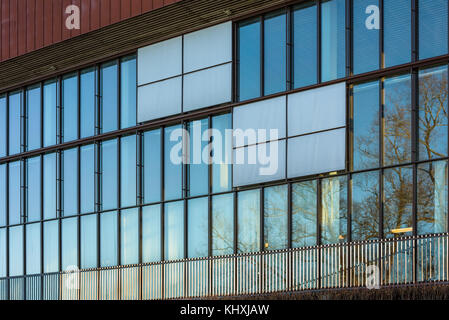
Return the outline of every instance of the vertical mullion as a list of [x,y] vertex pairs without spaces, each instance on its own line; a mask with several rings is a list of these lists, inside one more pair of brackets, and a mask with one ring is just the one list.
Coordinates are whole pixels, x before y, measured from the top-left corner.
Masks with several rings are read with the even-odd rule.
[[322,58],[321,51],[321,5],[321,0],[317,0],[317,84],[321,83],[321,62]]
[[384,168],[383,170],[384,162],[384,110],[385,106],[384,89],[384,78],[378,81],[380,85],[379,96],[379,103],[380,101],[379,110],[380,110],[379,115],[379,121],[380,125],[379,130],[379,161],[381,169],[379,172],[379,204],[378,202],[379,210],[379,238],[383,239],[384,235],[383,228],[383,174]]
[[379,69],[383,69],[385,66],[385,58],[384,49],[385,51],[384,44],[384,0],[379,0],[379,8],[380,14],[379,18],[380,20],[379,41]]
[[121,129],[122,128],[121,121],[121,109],[122,105],[121,100],[121,59],[117,59],[117,129]]
[[260,71],[261,77],[260,82],[261,80],[260,87],[260,96],[264,96],[265,94],[265,74],[264,65],[265,61],[264,46],[264,38],[265,33],[264,32],[264,16],[260,16],[260,52],[261,56],[260,63]]
[[208,142],[209,140],[208,149],[208,161],[209,159],[208,168],[208,256],[212,256],[212,204],[213,182],[213,160],[212,156],[213,150],[212,146],[213,138],[211,134],[211,130],[213,127],[213,120],[212,116],[208,116]]
[[345,39],[346,57],[346,76],[351,76],[353,73],[353,52],[354,54],[353,45],[353,27],[352,29],[353,23],[353,0],[346,0],[345,7],[345,25],[346,32],[345,30],[346,35]]
[[419,0],[411,0],[411,30],[412,34],[411,36],[412,46],[411,51],[412,49],[412,62],[414,62],[418,61],[419,57],[419,4],[418,6]]
[[116,171],[117,177],[117,200],[116,204],[118,209],[117,212],[117,265],[121,265],[122,261],[121,260],[121,206],[122,208],[121,199],[121,149],[122,137],[118,138],[117,139],[117,152],[116,156],[117,162],[117,173]]
[[287,45],[286,52],[286,90],[289,91],[293,88],[292,81],[293,78],[292,73],[293,67],[292,69],[293,64],[292,53],[292,12],[291,7],[287,7],[286,12],[286,47]]
[[164,186],[165,182],[165,177],[164,173],[165,169],[164,156],[165,131],[165,129],[163,126],[160,130],[161,130],[160,139],[161,143],[160,144],[160,150],[161,170],[160,174],[161,180],[161,204],[160,208],[161,214],[161,260],[165,262],[165,202],[164,204],[165,198],[165,190]]
[[260,218],[260,237],[259,241],[260,245],[260,250],[258,251],[265,251],[265,247],[264,230],[264,214],[265,216],[264,207],[264,192],[265,188],[263,187],[261,187],[259,192],[260,194],[260,208],[259,212]]

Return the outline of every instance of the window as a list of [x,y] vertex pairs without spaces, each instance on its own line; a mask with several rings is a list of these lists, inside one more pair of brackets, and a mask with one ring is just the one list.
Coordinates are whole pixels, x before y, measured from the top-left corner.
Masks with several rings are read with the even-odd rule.
[[165,260],[176,260],[184,258],[184,205],[182,201],[177,202],[165,203],[165,217],[164,222],[165,228],[164,232],[165,246]]
[[447,232],[448,210],[448,185],[447,181],[448,177],[448,169],[446,161],[439,161],[437,162],[424,163],[418,165],[417,178],[417,193],[418,197],[417,202],[417,220],[418,234],[431,234]]
[[19,161],[9,163],[9,225],[13,225],[17,224],[22,223],[21,200],[21,170],[22,172],[21,166],[22,166],[20,161]]
[[58,84],[57,80],[51,80],[44,83],[43,96],[44,105],[43,106],[43,121],[44,119],[43,127],[43,131],[44,147],[55,145],[57,142],[57,112],[58,90]]
[[97,250],[98,246],[97,241],[97,215],[87,215],[81,217],[81,263],[80,261],[81,268],[93,268],[97,267]]
[[419,158],[422,160],[445,157],[448,153],[448,70],[447,66],[428,69],[420,70],[419,75],[419,145]]
[[379,176],[379,172],[377,171],[353,174],[352,179],[352,226],[352,241],[360,241],[376,239],[379,237],[379,203],[380,199]]
[[7,192],[7,166],[6,164],[2,164],[1,166],[0,164],[0,227],[5,226],[6,226],[7,209],[6,204],[7,196],[6,198]]
[[27,199],[26,203],[27,207],[27,222],[37,221],[41,220],[41,157],[34,157],[26,160],[27,166]]
[[59,222],[56,220],[52,221],[46,222],[44,224],[44,246],[43,250],[44,254],[44,273],[48,273],[55,272],[59,271],[59,233],[58,226]]
[[306,181],[301,183],[293,184],[292,188],[292,247],[297,248],[316,245],[317,241],[317,181]]
[[22,99],[22,92],[17,92],[9,94],[9,155],[13,155],[21,152],[21,125]]
[[26,97],[27,129],[26,127],[27,135],[27,150],[32,150],[37,149],[41,147],[41,90],[40,85],[35,85],[27,89]]
[[142,212],[142,262],[145,263],[156,262],[161,260],[161,205],[155,205],[143,207]]
[[62,230],[62,248],[61,252],[62,256],[61,258],[62,262],[62,271],[71,270],[74,266],[78,267],[78,218],[70,218],[68,219],[63,219],[61,224]]
[[444,0],[419,0],[418,4],[419,6],[418,13],[419,11],[419,58],[424,59],[449,53],[448,52],[448,1]]
[[188,223],[187,221],[188,229],[187,233],[188,237],[188,258],[197,258],[204,257],[208,256],[208,232],[209,228],[208,207],[208,198],[200,198],[196,199],[192,199],[188,201]]
[[81,213],[92,213],[95,209],[95,192],[96,188],[95,159],[95,145],[88,145],[80,148],[80,168],[81,172],[80,177],[80,197]]
[[137,164],[136,160],[137,156],[136,146],[137,142],[137,137],[134,135],[121,138],[121,185],[122,187],[120,192],[121,198],[121,207],[127,207],[136,205],[137,197]]
[[143,172],[144,188],[143,192],[144,196],[144,203],[149,203],[161,201],[161,133],[161,129],[157,129],[149,132],[145,132],[143,138],[144,149],[143,154]]
[[233,254],[234,252],[234,199],[233,194],[216,195],[212,199],[212,255],[217,256]]
[[346,61],[345,52],[346,41],[345,36],[346,31],[345,20],[345,0],[331,0],[322,2],[321,7],[321,77],[322,82],[330,81],[345,76]]
[[165,135],[164,140],[165,144],[164,149],[164,155],[165,161],[164,166],[165,196],[165,200],[172,200],[182,198],[182,188],[183,184],[182,179],[183,174],[182,167],[183,153],[182,155],[183,141],[183,132],[180,125],[177,126],[169,127],[164,130]]
[[51,219],[56,218],[57,212],[56,204],[57,202],[57,153],[49,154],[43,156],[43,206],[44,210],[43,214],[45,219]]
[[37,274],[41,273],[41,223],[35,223],[26,225],[26,274],[28,275]]
[[113,209],[117,208],[117,196],[118,198],[117,190],[118,186],[117,185],[117,160],[118,156],[117,147],[117,140],[110,140],[102,143],[101,149],[102,151],[101,173],[102,193],[102,209],[105,210]]
[[384,237],[388,238],[412,235],[413,229],[412,218],[413,173],[411,167],[395,167],[397,168],[387,169],[384,172],[384,189],[383,193],[384,197],[384,215],[383,219],[384,225]]
[[317,37],[317,7],[314,2],[309,2],[295,7],[292,14],[293,26],[292,32],[293,46],[293,87],[297,88],[317,83],[317,58],[318,54]]
[[251,190],[238,193],[238,240],[237,247],[238,253],[256,252],[260,250],[260,224],[261,220],[260,203],[260,190]]
[[286,249],[288,246],[288,187],[286,184],[281,186],[277,186],[264,189],[264,250],[275,250]]
[[118,235],[117,216],[117,212],[110,212],[106,213],[102,213],[100,216],[100,266],[103,267],[115,266],[118,262]]
[[96,73],[95,68],[90,68],[81,71],[80,82],[80,97],[81,119],[80,117],[81,125],[81,138],[92,136],[95,134],[96,122],[95,124],[96,116],[96,94],[97,90],[96,79]]
[[7,114],[7,104],[6,102],[7,100],[5,95],[0,95],[0,148],[0,157],[5,157],[7,154],[7,121],[8,123]]
[[261,96],[261,33],[260,20],[252,20],[242,23],[240,23],[238,29],[238,59],[237,63],[238,67],[238,87],[239,101],[243,101]]
[[121,264],[124,265],[137,264],[139,261],[139,220],[139,209],[135,208],[121,211],[120,215],[121,221]]
[[208,136],[209,122],[207,118],[201,120],[189,122],[188,124],[189,140],[189,163],[187,176],[189,189],[188,190],[188,195],[193,196],[204,195],[208,193],[209,185],[208,186],[209,168],[208,166],[209,156],[208,148],[209,140]]
[[354,86],[353,93],[353,108],[354,112],[353,119],[353,170],[360,170],[379,166],[379,154],[380,150],[379,145],[379,112],[380,108],[379,97],[379,81]]
[[63,192],[64,214],[65,217],[75,215],[78,213],[78,149],[76,148],[63,151]]
[[6,277],[7,263],[6,245],[7,241],[6,236],[6,228],[1,228],[0,231],[0,277]]
[[347,179],[344,175],[343,177],[339,177],[324,179],[322,180],[321,195],[322,199],[321,224],[321,244],[332,244],[347,241]]
[[384,61],[385,67],[389,67],[406,63],[411,61],[411,0],[383,0],[384,22]]
[[121,103],[121,123],[120,127],[123,128],[131,127],[136,125],[136,112],[137,108],[136,101],[137,84],[136,83],[137,79],[136,70],[136,56],[135,55],[127,57],[121,59],[121,78],[120,82],[121,98],[120,105]]
[[366,11],[372,6],[379,8],[379,0],[358,0],[353,2],[353,51],[354,75],[379,69],[379,38],[380,28],[377,28],[373,22],[367,21],[367,16]]
[[62,78],[61,90],[62,94],[62,107],[63,119],[62,130],[63,128],[62,138],[63,142],[66,142],[74,140],[78,138],[78,77],[76,73],[67,75]]
[[117,62],[113,61],[101,65],[100,84],[101,95],[100,99],[101,103],[100,105],[101,109],[101,132],[104,133],[116,130],[118,129],[118,71]]
[[[231,114],[225,114],[223,115],[212,117],[212,126],[214,130],[211,137],[212,141],[212,192],[216,193],[228,191],[231,189],[232,179],[231,158],[232,160],[232,137],[225,131],[232,128],[232,119]],[[221,135],[217,135],[219,131]]]
[[24,274],[24,240],[23,236],[24,228],[23,226],[17,226],[9,229],[9,276],[20,276]]
[[286,38],[286,30],[287,26],[286,19],[286,14],[283,12],[278,12],[267,15],[264,19],[264,95],[268,95],[284,91],[286,90]]

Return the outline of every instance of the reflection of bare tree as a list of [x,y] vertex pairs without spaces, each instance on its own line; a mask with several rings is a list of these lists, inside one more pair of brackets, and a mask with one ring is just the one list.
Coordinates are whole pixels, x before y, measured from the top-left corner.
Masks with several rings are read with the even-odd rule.
[[287,203],[288,199],[288,188],[286,184],[281,186],[277,186],[265,189],[264,204],[264,241],[266,250],[273,250],[286,249],[288,244],[287,239],[288,227],[287,229],[288,215],[288,207]]
[[306,181],[300,183],[294,184],[292,188],[292,245],[297,248],[307,246],[311,246],[316,244],[317,218],[317,181]]
[[212,235],[213,256],[214,254],[215,256],[232,254],[234,251],[234,235],[233,198],[233,194],[224,194],[226,195],[216,196],[213,199]]

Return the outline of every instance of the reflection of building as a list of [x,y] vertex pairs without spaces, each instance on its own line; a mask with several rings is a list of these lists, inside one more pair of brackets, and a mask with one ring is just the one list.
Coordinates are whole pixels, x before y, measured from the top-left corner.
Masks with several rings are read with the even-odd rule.
[[[366,267],[378,265],[380,285],[449,280],[448,252],[448,2],[444,0],[361,0],[299,1],[285,6],[283,1],[182,0],[172,1],[130,1],[105,1],[107,8],[97,6],[100,1],[81,2],[81,30],[65,30],[63,9],[53,2],[26,1],[14,8],[11,1],[2,1],[0,84],[0,197],[0,297],[6,299],[137,299],[231,295],[367,285]],[[223,159],[242,148],[246,154],[276,147],[277,171],[271,175],[258,175],[261,164],[176,164],[169,157],[179,143],[169,138],[179,128],[188,129],[192,144],[198,142],[206,154],[222,153]],[[226,129],[278,129],[278,140],[259,139],[256,144],[234,144],[234,150],[218,150],[217,141],[208,137],[209,127],[224,134]],[[365,14],[369,5],[380,7],[380,17]],[[380,28],[367,28],[366,19],[381,19]],[[67,273],[75,266],[81,273]]]

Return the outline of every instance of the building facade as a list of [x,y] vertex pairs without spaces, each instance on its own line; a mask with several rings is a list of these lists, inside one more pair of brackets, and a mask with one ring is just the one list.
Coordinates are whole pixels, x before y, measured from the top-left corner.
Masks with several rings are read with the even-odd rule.
[[[214,1],[191,0],[171,1],[54,1],[43,16],[44,1],[17,2],[28,12],[20,24],[14,0],[1,2],[0,133],[0,299],[159,299],[239,295],[319,289],[386,286],[448,281],[448,234],[448,116],[449,8],[447,0],[418,0]],[[68,29],[66,19],[75,22],[79,12],[80,28]]]

